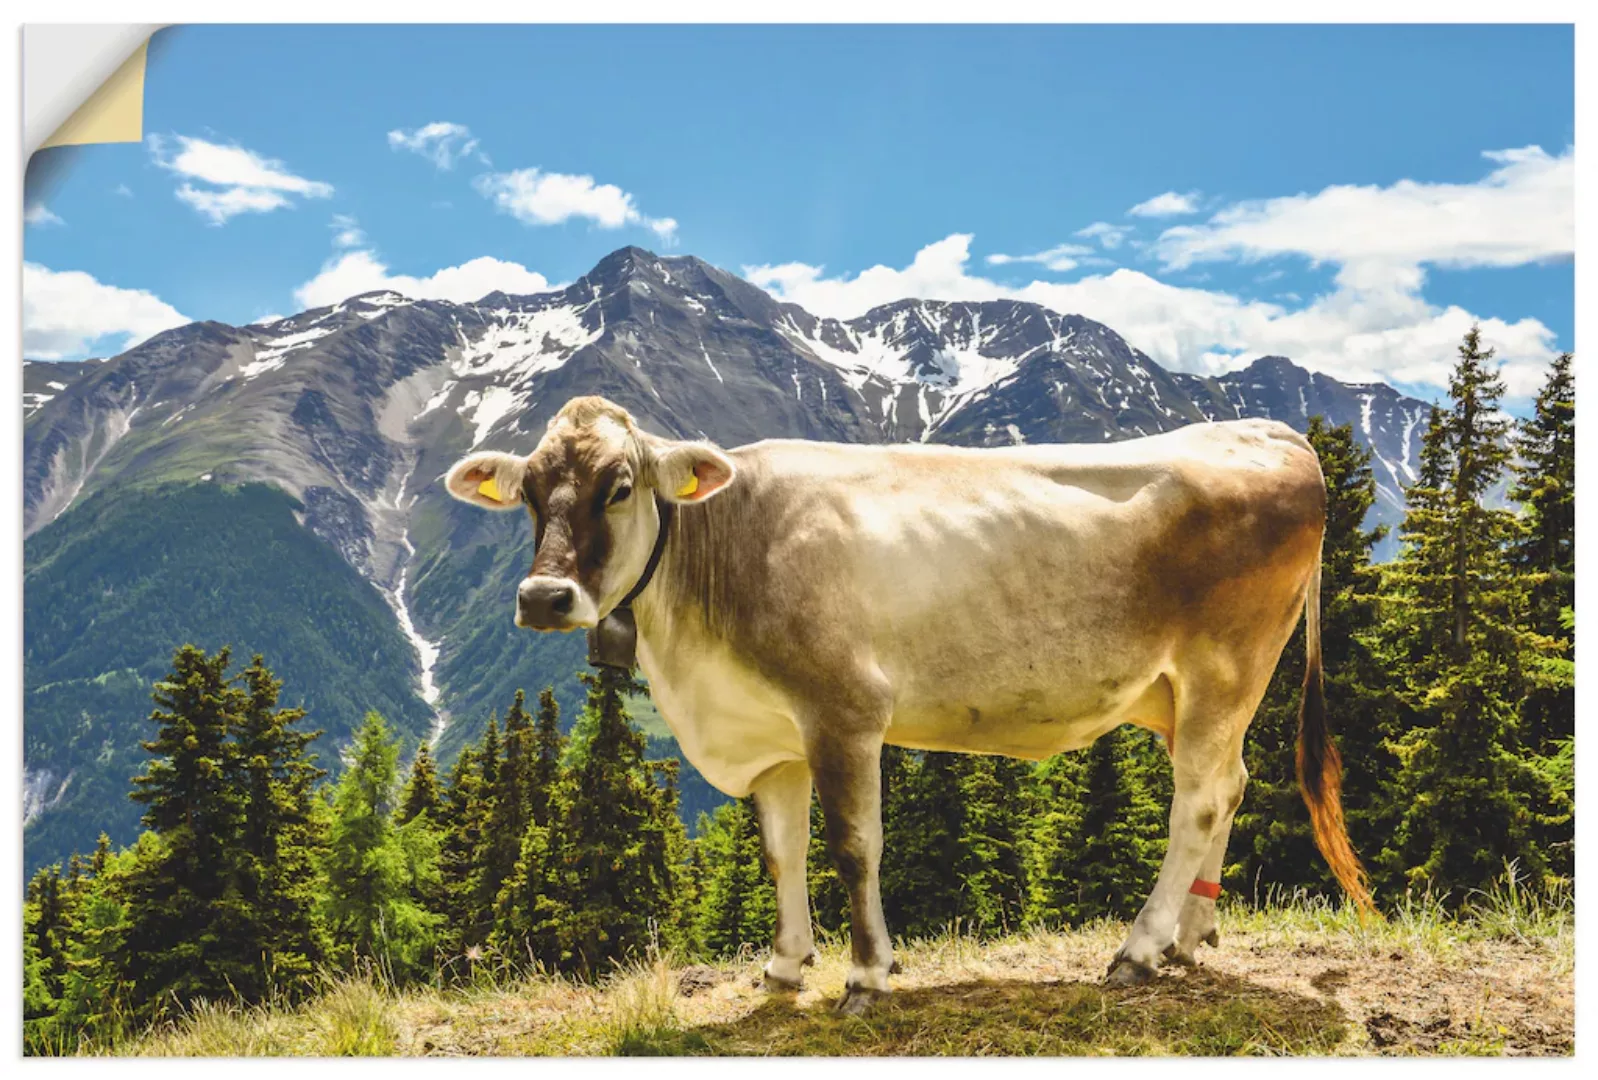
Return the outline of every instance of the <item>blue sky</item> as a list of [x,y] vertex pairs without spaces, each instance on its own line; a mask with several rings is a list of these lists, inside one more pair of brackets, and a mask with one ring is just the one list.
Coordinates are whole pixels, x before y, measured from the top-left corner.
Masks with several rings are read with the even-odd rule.
[[1530,393],[1549,354],[1573,346],[1573,38],[1569,27],[237,27],[168,29],[151,45],[143,143],[46,152],[29,175],[24,324],[27,355],[79,356],[113,351],[177,318],[247,322],[379,284],[462,300],[497,287],[567,282],[624,243],[708,259],[823,314],[851,315],[904,294],[957,300],[1016,295],[1103,320],[1167,366],[1220,371],[1273,351],[1347,379],[1381,378],[1430,394],[1445,375],[1451,344],[1473,318],[1499,346],[1513,392]]

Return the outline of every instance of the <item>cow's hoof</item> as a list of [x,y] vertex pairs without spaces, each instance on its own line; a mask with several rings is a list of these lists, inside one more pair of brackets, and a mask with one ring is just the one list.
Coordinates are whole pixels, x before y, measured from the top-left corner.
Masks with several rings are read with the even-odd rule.
[[763,974],[762,984],[767,993],[778,994],[798,994],[803,988],[802,981],[785,979],[768,971]]
[[835,1010],[839,1015],[860,1016],[871,1010],[876,1003],[888,996],[888,991],[881,991],[860,987],[849,987],[835,1005]]
[[889,969],[889,974],[894,975],[901,974],[903,970],[902,966],[899,960],[896,957],[891,963]]
[[1181,949],[1174,943],[1164,951],[1162,959],[1162,966],[1171,965],[1193,968],[1198,966],[1194,955],[1190,952]]
[[1219,947],[1219,937],[1217,929],[1213,928],[1201,939],[1201,942],[1212,947]]
[[1156,973],[1154,968],[1119,953],[1112,963],[1105,979],[1105,985],[1110,988],[1125,988],[1143,985],[1155,978]]

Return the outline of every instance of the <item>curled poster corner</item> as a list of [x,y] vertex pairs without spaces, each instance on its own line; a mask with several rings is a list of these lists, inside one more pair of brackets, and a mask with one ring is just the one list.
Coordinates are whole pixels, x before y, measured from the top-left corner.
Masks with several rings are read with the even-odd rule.
[[145,65],[148,41],[140,44],[133,54],[42,144],[41,148],[95,143],[136,142],[142,140],[142,129]]
[[160,28],[158,24],[129,24],[121,25],[35,25],[24,28],[25,140],[27,150],[117,142],[137,142],[142,139],[145,71],[151,34]]

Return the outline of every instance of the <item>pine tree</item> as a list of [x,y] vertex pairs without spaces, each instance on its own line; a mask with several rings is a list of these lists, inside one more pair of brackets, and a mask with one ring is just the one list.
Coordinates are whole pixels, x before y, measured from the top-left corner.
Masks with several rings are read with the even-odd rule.
[[305,710],[277,707],[282,684],[268,670],[259,653],[242,675],[247,695],[232,728],[234,742],[233,781],[245,794],[241,835],[234,852],[241,902],[232,910],[240,919],[229,931],[243,962],[233,988],[247,1001],[260,1000],[273,990],[295,993],[307,987],[314,967],[323,958],[323,944],[314,921],[317,888],[316,861],[321,841],[312,812],[314,784],[326,773],[315,765],[307,747],[323,732],[296,730]]
[[480,752],[476,746],[463,747],[447,774],[439,821],[440,853],[439,860],[440,882],[437,909],[444,917],[440,946],[453,957],[478,941],[468,940],[473,921],[474,896],[471,886],[488,805],[482,797],[483,779],[479,764]]
[[680,869],[672,865],[672,853],[664,842],[663,799],[652,771],[643,762],[644,738],[629,722],[623,696],[643,692],[643,686],[619,668],[580,674],[588,689],[588,700],[574,737],[569,766],[557,788],[549,840],[547,903],[559,945],[558,966],[594,976],[615,960],[644,951],[659,928],[680,918],[675,906]]
[[1542,882],[1549,866],[1537,835],[1569,815],[1520,738],[1519,710],[1528,692],[1528,674],[1549,651],[1549,640],[1519,625],[1530,608],[1530,580],[1511,565],[1509,553],[1520,540],[1521,524],[1512,511],[1487,507],[1483,499],[1502,476],[1508,462],[1507,421],[1496,409],[1504,386],[1475,327],[1465,336],[1449,386],[1451,409],[1435,411],[1423,445],[1422,468],[1403,527],[1404,550],[1388,572],[1389,614],[1381,630],[1386,658],[1405,673],[1404,696],[1415,723],[1391,742],[1401,764],[1392,792],[1401,816],[1379,863],[1393,883],[1432,887],[1461,900],[1468,889],[1487,885],[1511,860],[1534,882]]
[[88,888],[78,913],[56,1024],[55,1043],[68,1051],[78,1039],[106,1046],[127,1035],[136,1012],[135,988],[120,966],[125,937],[130,928],[128,899],[133,882],[150,880],[165,857],[163,841],[157,833],[144,832],[130,849],[113,853],[103,833],[92,862]]
[[36,1044],[46,1041],[45,1031],[59,1008],[67,972],[71,914],[58,863],[39,869],[28,882],[23,912],[24,970],[24,1011],[23,1018],[25,1037]]
[[69,857],[67,873],[62,878],[63,895],[69,908],[82,897],[88,886],[88,862],[75,850]]
[[156,685],[151,721],[159,726],[156,739],[141,744],[152,757],[145,774],[134,778],[132,798],[146,807],[142,822],[162,838],[158,859],[140,864],[140,873],[127,883],[128,929],[119,942],[118,970],[133,985],[133,1004],[142,1012],[199,997],[218,999],[232,996],[232,986],[249,982],[257,960],[242,954],[229,928],[245,923],[234,856],[240,842],[247,794],[236,786],[235,750],[228,739],[244,697],[225,677],[231,654],[225,646],[211,657],[190,644],[176,650],[172,675]]
[[324,859],[323,918],[334,943],[334,956],[347,967],[360,957],[377,961],[391,978],[404,979],[423,973],[432,964],[439,915],[423,908],[414,898],[437,877],[437,844],[424,818],[401,827],[394,826],[399,743],[391,740],[385,722],[376,712],[369,712],[351,747],[348,766],[335,791],[329,843]]
[[[1344,763],[1343,804],[1356,851],[1378,852],[1393,823],[1383,788],[1390,781],[1396,761],[1385,745],[1398,704],[1392,694],[1391,677],[1365,641],[1377,621],[1375,595],[1380,575],[1371,561],[1372,548],[1385,536],[1385,526],[1367,530],[1363,524],[1377,496],[1370,451],[1359,446],[1351,425],[1328,426],[1319,415],[1310,418],[1306,435],[1319,456],[1327,493],[1326,526],[1322,548],[1321,635],[1326,698]],[[1245,742],[1245,762],[1250,777],[1245,799],[1235,819],[1224,880],[1228,887],[1260,900],[1274,889],[1304,888],[1335,896],[1339,888],[1316,850],[1296,777],[1295,757],[1305,646],[1302,621],[1283,652]]]
[[1025,850],[1027,865],[1027,897],[1025,916],[1027,923],[1056,928],[1072,923],[1079,881],[1075,866],[1075,838],[1080,835],[1084,801],[1083,783],[1085,756],[1080,753],[1059,753],[1038,765],[1027,799],[1030,823]]
[[1118,728],[1100,737],[1083,754],[1082,811],[1072,845],[1071,867],[1077,882],[1074,898],[1063,905],[1069,919],[1078,923],[1101,916],[1125,918],[1135,915],[1153,885],[1163,853],[1163,804],[1157,802],[1147,775],[1154,767],[1154,755],[1161,753],[1145,734]]
[[1022,924],[1027,894],[1023,845],[1025,790],[1031,775],[1031,764],[1006,757],[973,754],[966,759],[964,773],[960,780],[961,824],[959,839],[960,859],[956,871],[963,885],[959,915],[963,922],[984,933],[999,934],[1015,931]]
[[1533,415],[1520,423],[1515,445],[1521,460],[1515,467],[1516,481],[1508,495],[1524,509],[1524,530],[1510,553],[1512,564],[1530,583],[1529,628],[1558,643],[1558,660],[1542,668],[1523,710],[1525,744],[1540,755],[1558,754],[1563,743],[1574,738],[1573,634],[1566,631],[1563,614],[1574,609],[1575,547],[1575,433],[1574,390],[1571,353],[1562,354],[1553,362],[1547,381],[1536,397]]
[[479,746],[479,763],[484,787],[483,796],[491,799],[497,789],[502,750],[497,717],[497,713],[491,713]]
[[532,747],[528,759],[527,806],[528,821],[521,834],[515,863],[496,900],[494,942],[504,955],[550,965],[559,959],[558,907],[553,900],[551,878],[554,868],[549,858],[554,796],[560,780],[566,741],[559,731],[559,709],[551,687],[541,691],[537,719],[532,734]]
[[[530,787],[535,751],[532,726],[524,707],[524,693],[518,689],[505,718],[503,755],[495,772],[483,843],[476,860],[476,872],[473,882],[476,910],[482,913],[483,938],[491,927],[496,905],[501,889],[513,875],[531,817]],[[485,739],[484,756],[491,752]]]
[[524,833],[513,871],[502,887],[495,904],[495,920],[491,940],[502,955],[543,967],[556,967],[561,959],[560,921],[563,909],[557,898],[557,859],[551,843],[552,828],[533,821]]
[[914,751],[883,747],[883,820],[884,838],[880,882],[885,919],[895,932],[909,939],[938,935],[963,915],[962,884],[955,870],[962,861],[961,838],[964,817],[961,783],[970,763],[962,754]]
[[550,821],[550,801],[559,777],[560,764],[564,751],[565,741],[559,730],[559,709],[552,687],[547,687],[540,693],[538,712],[533,741],[534,746],[529,784],[529,812],[532,820],[539,825],[547,827]]
[[645,767],[653,787],[654,807],[643,831],[643,839],[648,850],[663,852],[665,904],[653,924],[662,947],[681,951],[691,949],[695,942],[695,916],[699,903],[698,882],[692,871],[693,847],[681,817],[679,789],[680,760],[672,759],[645,761]]
[[498,811],[499,782],[503,761],[503,750],[497,714],[492,712],[473,759],[478,771],[471,820],[464,823],[464,830],[473,840],[473,846],[465,857],[465,876],[457,903],[458,917],[451,920],[452,929],[462,945],[468,948],[484,945],[493,930],[495,896],[490,894],[484,877],[490,863],[490,848],[497,845],[491,825]]
[[35,938],[30,931],[30,909],[25,903],[22,963],[23,973],[23,1005],[22,1024],[24,1055],[35,1055],[50,1052],[52,1041],[51,1036],[52,1022],[59,1007],[59,999],[52,994],[49,982],[48,963],[40,956]]
[[774,885],[765,869],[758,817],[752,798],[746,798],[719,806],[712,815],[701,815],[696,843],[701,873],[699,902],[695,922],[698,940],[709,955],[720,956],[736,953],[744,943],[763,947],[774,934],[776,910]]
[[426,812],[434,819],[438,818],[442,800],[439,792],[436,768],[428,740],[423,738],[419,742],[408,777],[402,799],[397,824],[404,825]]

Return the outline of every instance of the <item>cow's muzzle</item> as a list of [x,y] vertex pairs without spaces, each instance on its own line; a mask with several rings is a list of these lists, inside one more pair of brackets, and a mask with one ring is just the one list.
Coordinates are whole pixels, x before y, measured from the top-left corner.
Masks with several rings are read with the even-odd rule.
[[594,625],[597,620],[593,605],[581,588],[570,579],[545,576],[533,576],[522,581],[518,589],[515,624],[520,627],[542,630],[568,630]]

